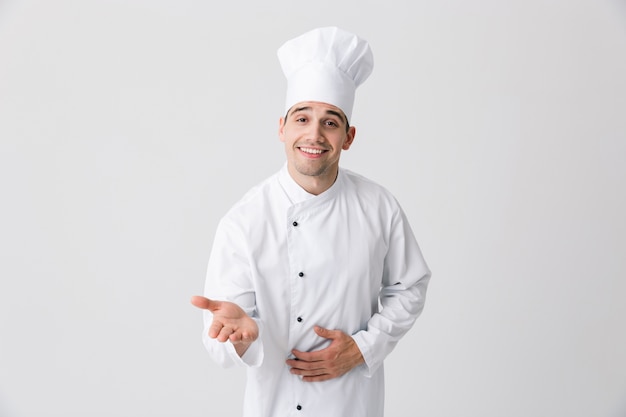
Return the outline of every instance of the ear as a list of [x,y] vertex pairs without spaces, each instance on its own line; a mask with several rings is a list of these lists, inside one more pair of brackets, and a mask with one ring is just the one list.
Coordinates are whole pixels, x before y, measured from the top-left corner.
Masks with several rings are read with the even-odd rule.
[[279,131],[278,129],[279,138],[281,142],[285,142],[285,136],[284,138],[285,132],[284,134],[285,126],[285,119],[284,117],[280,117],[279,122]]
[[343,151],[344,150],[348,150],[352,144],[355,138],[356,130],[355,126],[350,126],[347,133],[345,142],[342,146]]

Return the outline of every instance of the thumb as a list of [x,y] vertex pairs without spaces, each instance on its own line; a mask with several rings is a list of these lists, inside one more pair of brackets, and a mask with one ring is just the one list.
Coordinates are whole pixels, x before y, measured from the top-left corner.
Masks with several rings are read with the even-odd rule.
[[192,296],[190,301],[192,305],[198,308],[213,311],[218,308],[219,308],[220,302],[209,299],[205,297],[195,295],[197,296]]
[[314,326],[314,330],[317,335],[324,338],[331,339],[335,339],[337,335],[338,330],[332,330],[324,328],[320,326]]

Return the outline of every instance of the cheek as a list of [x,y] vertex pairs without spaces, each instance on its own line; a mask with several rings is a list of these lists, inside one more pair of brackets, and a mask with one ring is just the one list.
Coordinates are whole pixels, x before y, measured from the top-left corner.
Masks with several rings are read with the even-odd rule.
[[294,141],[293,136],[291,136],[283,135],[281,138],[281,142],[282,142],[287,146],[294,143]]

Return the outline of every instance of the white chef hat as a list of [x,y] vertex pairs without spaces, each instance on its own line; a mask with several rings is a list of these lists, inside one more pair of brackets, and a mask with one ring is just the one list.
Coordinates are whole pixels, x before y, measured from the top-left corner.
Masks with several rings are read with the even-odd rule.
[[285,113],[296,103],[304,101],[317,101],[331,104],[341,109],[350,121],[353,106],[356,88],[368,78],[373,69],[373,55],[367,42],[351,33],[336,27],[323,27],[312,30],[286,42],[279,48],[277,53],[284,74],[287,79],[287,88],[285,108]]

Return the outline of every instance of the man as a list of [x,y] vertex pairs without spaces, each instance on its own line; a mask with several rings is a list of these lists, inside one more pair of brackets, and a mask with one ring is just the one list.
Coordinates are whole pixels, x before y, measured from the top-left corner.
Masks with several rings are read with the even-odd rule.
[[192,304],[204,310],[205,326],[203,341],[212,358],[224,366],[239,365],[247,367],[248,376],[244,407],[244,417],[320,416],[327,417],[382,417],[384,408],[383,361],[422,311],[430,273],[403,211],[393,196],[384,187],[339,166],[341,152],[350,149],[357,129],[349,124],[356,88],[372,73],[373,57],[368,43],[353,34],[332,26],[313,30],[287,42],[277,52],[288,83],[284,117],[280,119],[279,136],[285,147],[287,161],[281,170],[252,189],[222,218],[217,228],[208,267],[204,297],[192,296]]

